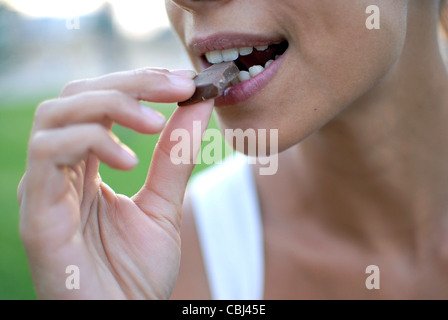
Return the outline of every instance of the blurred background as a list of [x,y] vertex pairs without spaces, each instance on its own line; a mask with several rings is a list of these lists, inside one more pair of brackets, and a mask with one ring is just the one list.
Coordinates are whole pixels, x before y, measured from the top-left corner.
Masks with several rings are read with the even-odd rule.
[[[34,292],[24,251],[18,235],[18,217],[19,209],[16,198],[16,189],[26,165],[26,149],[35,109],[44,100],[57,97],[65,84],[72,80],[98,76],[107,73],[150,66],[172,69],[192,68],[180,42],[170,28],[162,0],[0,0],[0,299],[35,299]],[[113,130],[125,144],[129,145],[137,154],[140,160],[138,165],[132,172],[119,172],[102,165],[100,169],[102,179],[118,193],[133,195],[143,184],[158,136],[143,136],[116,125]],[[169,117],[175,105],[150,105]],[[202,170],[206,167],[200,164],[194,172]],[[217,127],[213,118],[210,127]]]

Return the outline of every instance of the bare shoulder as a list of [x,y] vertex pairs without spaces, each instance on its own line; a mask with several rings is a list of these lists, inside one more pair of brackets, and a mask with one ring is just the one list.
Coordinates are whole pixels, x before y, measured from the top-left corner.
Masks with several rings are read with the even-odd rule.
[[211,299],[208,283],[205,270],[195,223],[193,213],[193,208],[188,190],[187,191],[183,207],[183,213],[181,233],[181,258],[179,274],[171,299],[175,300],[180,299]]

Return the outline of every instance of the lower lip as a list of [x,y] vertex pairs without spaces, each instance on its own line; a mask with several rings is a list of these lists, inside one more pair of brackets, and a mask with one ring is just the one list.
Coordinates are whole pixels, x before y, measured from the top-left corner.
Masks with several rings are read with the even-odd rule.
[[221,96],[215,99],[215,107],[222,107],[234,105],[244,102],[248,100],[254,96],[266,86],[272,79],[276,73],[279,69],[284,59],[286,52],[272,63],[262,72],[253,78],[233,86],[227,88]]

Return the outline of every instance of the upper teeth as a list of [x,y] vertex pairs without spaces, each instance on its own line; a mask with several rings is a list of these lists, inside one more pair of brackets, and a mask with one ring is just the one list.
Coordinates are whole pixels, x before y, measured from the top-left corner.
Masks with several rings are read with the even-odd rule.
[[[239,48],[233,48],[225,50],[219,50],[208,52],[205,55],[208,62],[214,64],[225,62],[233,61],[237,60],[240,55],[243,56],[250,55],[253,51],[254,47],[243,47]],[[256,51],[264,51],[268,48],[267,44],[266,46],[259,46],[255,47]]]

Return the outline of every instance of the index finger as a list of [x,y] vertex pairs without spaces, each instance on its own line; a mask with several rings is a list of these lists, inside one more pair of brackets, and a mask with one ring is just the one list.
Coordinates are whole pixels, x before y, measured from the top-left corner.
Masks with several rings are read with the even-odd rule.
[[191,97],[195,90],[195,85],[192,79],[195,75],[194,71],[185,70],[171,71],[163,69],[149,68],[113,73],[95,78],[80,80],[69,83],[62,91],[61,97],[71,96],[82,92],[98,90],[117,90],[127,94],[139,100],[151,102],[173,103],[185,100]]

